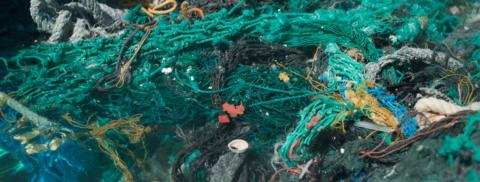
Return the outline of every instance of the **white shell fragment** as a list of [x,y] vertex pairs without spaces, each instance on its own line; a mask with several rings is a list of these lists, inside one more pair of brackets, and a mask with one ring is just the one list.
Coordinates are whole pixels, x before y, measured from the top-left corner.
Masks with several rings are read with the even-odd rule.
[[244,152],[249,148],[249,144],[245,140],[239,139],[234,139],[236,140],[232,140],[228,145],[228,148],[233,152],[239,154]]

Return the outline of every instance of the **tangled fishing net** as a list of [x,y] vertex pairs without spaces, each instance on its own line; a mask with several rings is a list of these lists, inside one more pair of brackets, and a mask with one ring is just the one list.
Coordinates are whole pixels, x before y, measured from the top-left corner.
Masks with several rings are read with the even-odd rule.
[[[438,151],[440,160],[455,161],[455,157],[473,158],[473,162],[468,164],[457,162],[456,166],[468,166],[460,176],[478,180],[479,147],[478,132],[478,85],[480,81],[480,19],[478,13],[479,3],[472,1],[399,0],[325,1],[174,1],[120,1],[116,2],[87,0],[75,2],[32,0],[30,10],[38,31],[49,34],[34,44],[5,48],[0,51],[0,144],[0,181],[154,181],[264,181],[312,179],[362,181],[377,171],[369,163],[395,163],[394,157],[402,156],[412,145],[440,132],[451,131]],[[363,167],[324,168],[332,156],[348,154],[363,162]],[[240,149],[227,147],[234,138],[248,141],[247,151],[234,153]],[[358,142],[356,147],[344,148]]]

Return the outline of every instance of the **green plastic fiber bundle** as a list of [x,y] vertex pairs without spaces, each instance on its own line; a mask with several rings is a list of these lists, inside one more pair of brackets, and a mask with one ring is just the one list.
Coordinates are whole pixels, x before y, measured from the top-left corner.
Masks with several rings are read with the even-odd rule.
[[341,112],[345,110],[346,104],[337,101],[331,98],[325,97],[320,97],[302,110],[299,114],[300,116],[300,121],[292,132],[288,135],[286,140],[280,151],[280,156],[289,166],[293,166],[299,162],[302,162],[311,158],[312,157],[311,152],[308,147],[314,137],[318,135],[318,133],[332,125],[336,121],[340,121],[346,118],[346,113]]
[[358,62],[354,60],[339,49],[339,47],[335,44],[328,44],[325,50],[328,56],[328,62],[327,73],[328,73],[327,77],[328,83],[327,83],[330,88],[335,88],[341,84],[346,84],[345,81],[350,81],[354,83],[358,86],[358,85],[362,84],[365,80],[363,73],[364,68],[364,64]]

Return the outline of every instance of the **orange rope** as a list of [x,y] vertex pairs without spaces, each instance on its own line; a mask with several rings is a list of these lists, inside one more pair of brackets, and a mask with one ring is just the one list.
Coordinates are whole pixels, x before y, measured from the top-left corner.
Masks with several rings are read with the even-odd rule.
[[189,18],[189,14],[191,14],[196,13],[202,20],[204,17],[204,13],[202,9],[198,8],[192,8],[188,9],[188,4],[185,0],[181,5],[181,13],[182,17],[188,20],[189,20],[190,23],[192,23],[192,21],[190,17]]
[[194,7],[196,8],[190,8],[187,12],[187,14],[191,14],[196,13],[198,16],[199,17],[202,19],[204,18],[204,13],[202,9],[198,8]]
[[[174,11],[177,7],[177,2],[174,0],[166,0],[165,2],[155,5],[150,5],[150,6],[146,8],[142,7],[142,11],[144,11],[148,16],[153,17],[153,15],[162,15],[170,13]],[[170,8],[163,10],[159,10],[160,8],[164,8],[168,5],[170,5]]]
[[[178,3],[174,0],[166,0],[165,2],[155,5],[150,5],[147,7],[142,7],[141,10],[149,16],[152,17],[155,15],[163,15],[168,14],[174,11],[177,7]],[[202,19],[203,19],[205,15],[202,9],[194,7],[189,9],[188,7],[188,3],[185,1],[183,1],[180,6],[181,6],[181,15],[182,17],[188,19],[191,23],[191,20],[189,16],[191,14],[196,14]],[[171,6],[167,9],[164,9],[164,7]],[[163,9],[165,10],[159,10],[159,9]]]
[[141,10],[145,13],[150,17],[153,17],[154,15],[154,14],[150,12],[147,8],[143,7],[141,7]]

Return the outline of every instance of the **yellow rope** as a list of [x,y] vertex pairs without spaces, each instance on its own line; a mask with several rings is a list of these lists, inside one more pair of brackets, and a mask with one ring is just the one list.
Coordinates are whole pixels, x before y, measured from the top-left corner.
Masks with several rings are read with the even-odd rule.
[[[458,86],[459,88],[459,98],[461,99],[462,103],[463,104],[467,105],[473,102],[476,98],[474,95],[476,89],[475,87],[468,76],[463,75],[459,80]],[[464,97],[461,96],[463,95]],[[465,89],[467,90],[464,90]]]
[[363,110],[367,114],[365,115],[375,123],[383,126],[387,126],[395,129],[399,123],[398,121],[388,109],[381,107],[379,103],[376,98],[371,95],[367,93],[363,87],[356,88],[356,91],[350,90],[345,90],[345,95],[349,101],[354,105],[355,109]]
[[444,76],[438,80],[440,80],[447,79],[445,78],[452,77],[458,77],[458,86],[457,84],[458,92],[458,97],[462,104],[467,105],[471,103],[476,100],[477,96],[474,96],[475,92],[476,92],[476,88],[473,84],[469,76],[467,75],[460,74],[453,72],[455,71],[448,70],[444,70],[445,76]]
[[[128,168],[126,164],[119,156],[115,149],[110,146],[108,140],[105,136],[106,132],[110,130],[116,130],[123,134],[127,135],[127,136],[132,144],[138,143],[142,141],[143,146],[144,145],[143,140],[145,129],[143,125],[138,124],[142,115],[135,115],[129,118],[123,118],[116,120],[112,120],[107,124],[99,127],[98,125],[94,124],[82,124],[76,121],[67,113],[63,117],[68,123],[76,127],[91,130],[88,132],[91,137],[95,138],[98,144],[99,148],[113,160],[114,164],[122,173],[125,182],[133,182],[133,177]],[[143,162],[139,163],[143,165]],[[137,160],[134,161],[138,162]]]
[[133,177],[128,168],[128,167],[124,161],[119,157],[118,153],[113,150],[115,149],[110,148],[110,147],[106,142],[105,140],[98,138],[97,141],[98,144],[100,149],[109,156],[111,157],[114,162],[114,165],[118,168],[119,168],[123,175],[124,180],[127,182],[133,182]]

